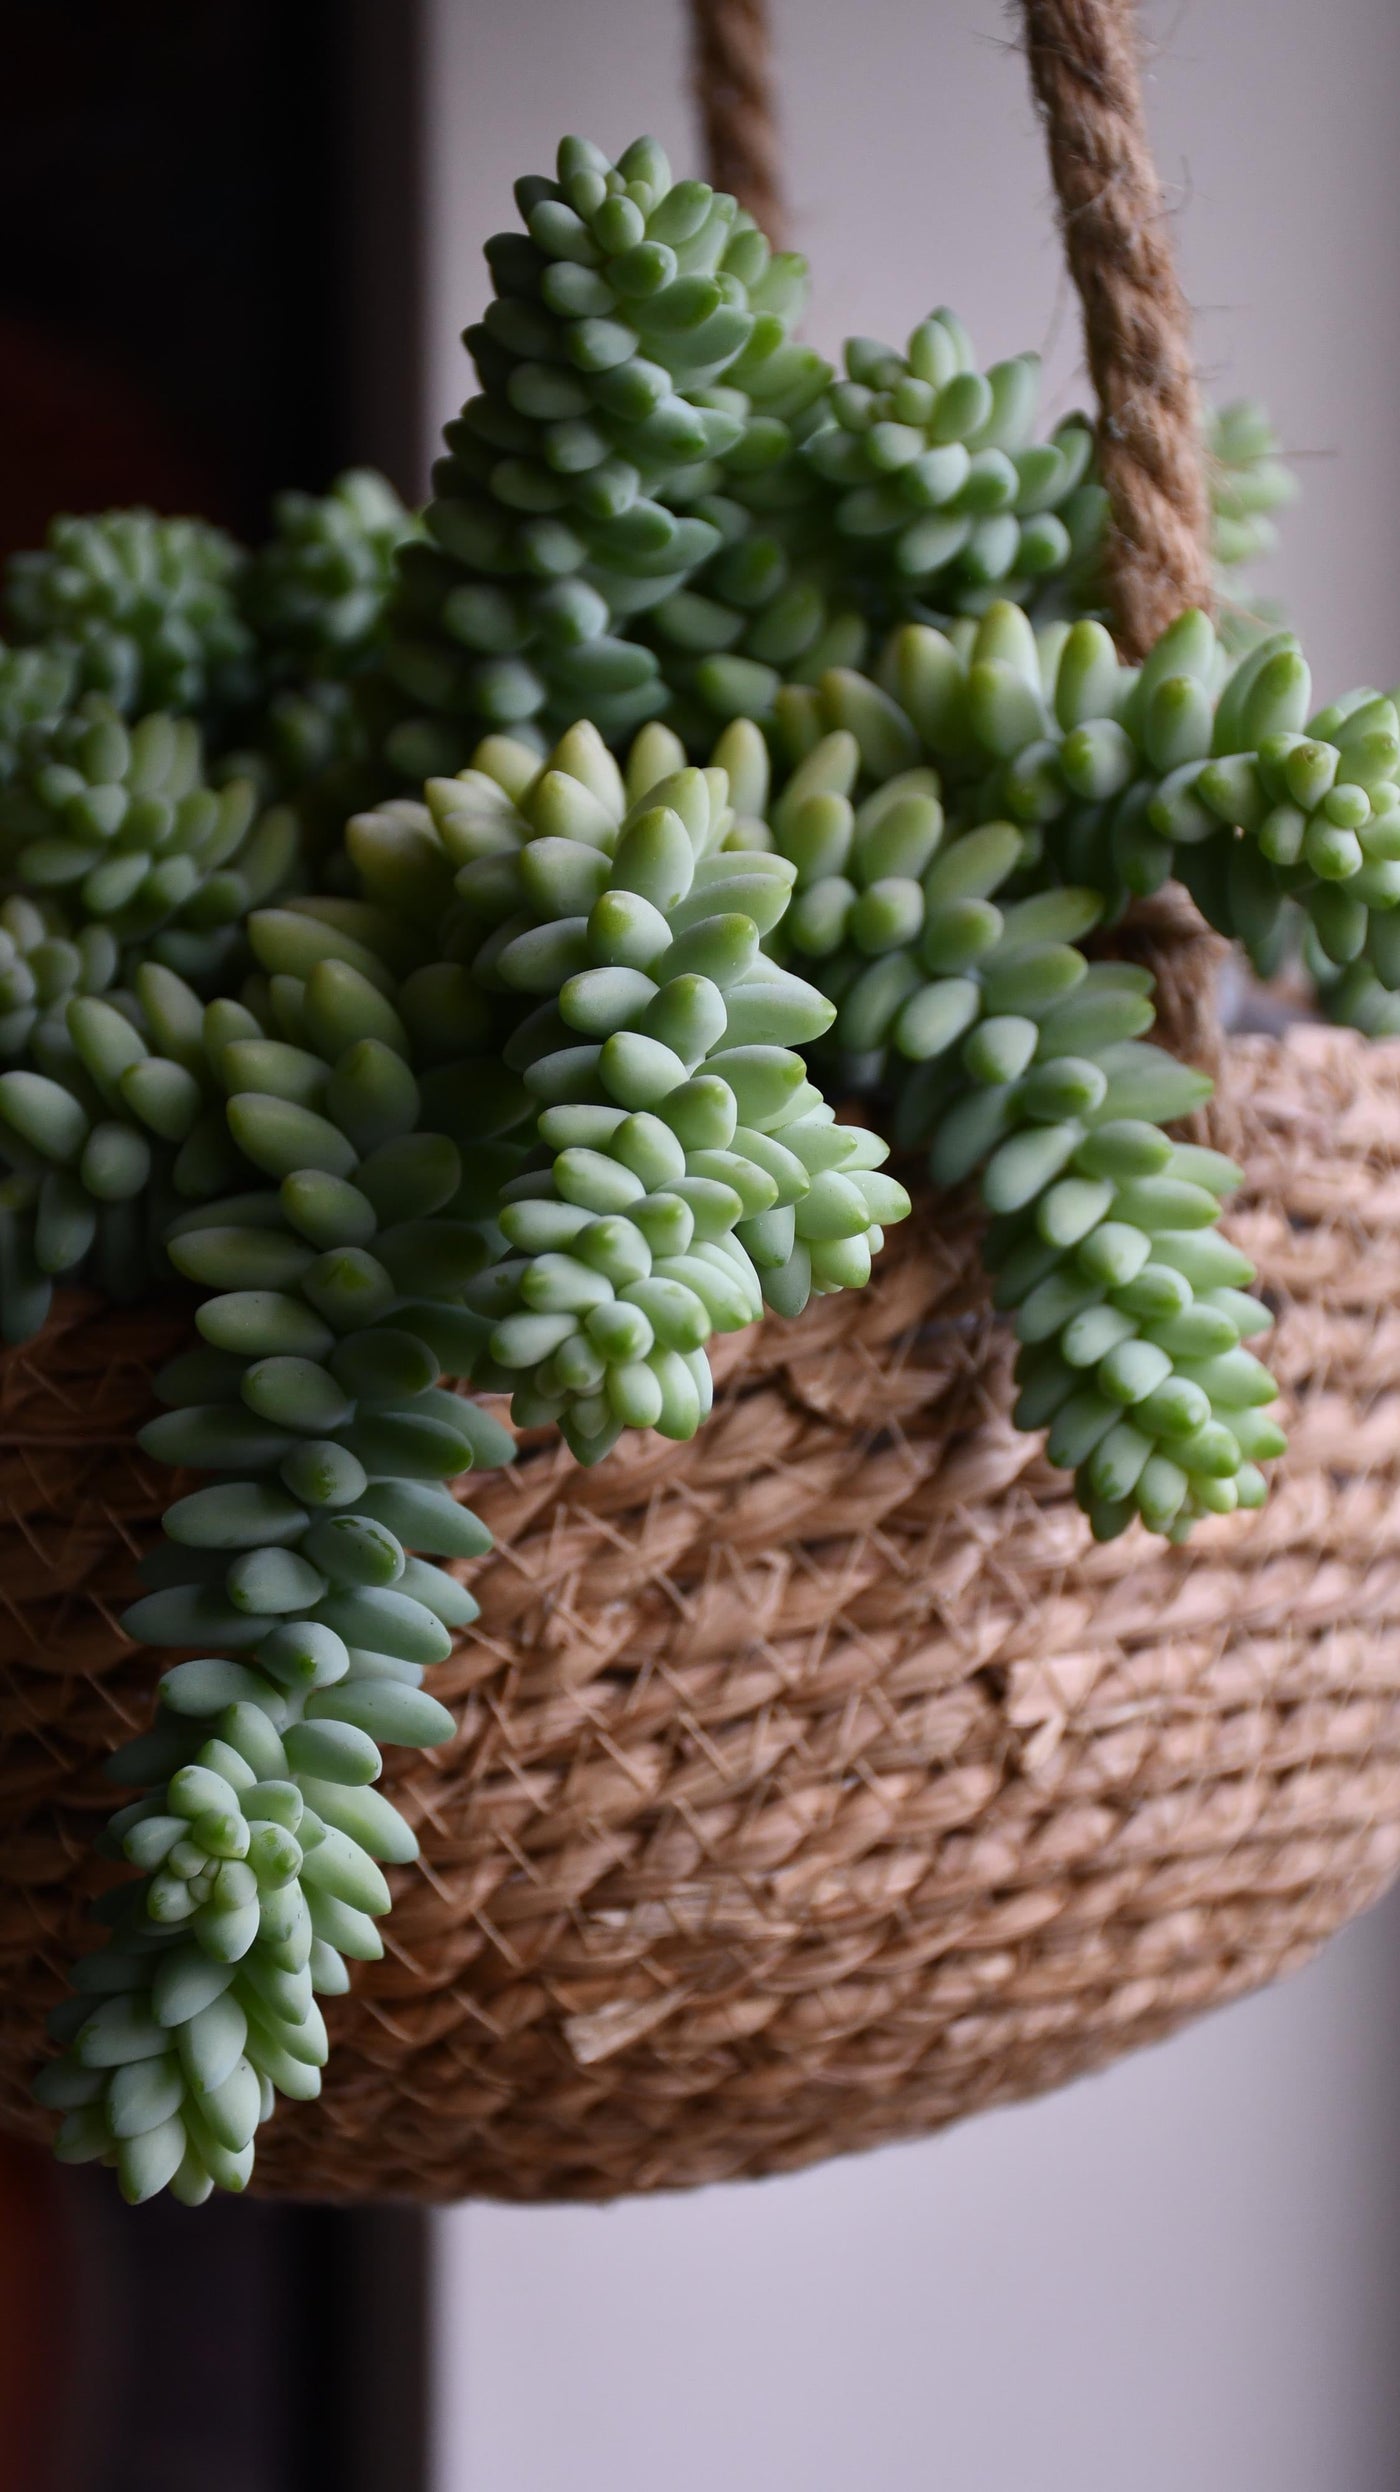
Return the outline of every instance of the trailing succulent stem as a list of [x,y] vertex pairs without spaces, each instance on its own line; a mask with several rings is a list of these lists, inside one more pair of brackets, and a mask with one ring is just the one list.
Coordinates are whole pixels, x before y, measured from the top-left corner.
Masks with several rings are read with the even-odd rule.
[[23,759],[31,752],[37,739],[53,729],[75,699],[76,667],[69,651],[49,644],[11,649],[0,642],[0,791],[8,787]]
[[254,636],[239,611],[236,589],[247,556],[224,532],[196,519],[168,519],[139,509],[53,520],[45,549],[10,558],[5,603],[16,638],[59,651],[70,661],[79,688],[105,694],[127,717],[158,709],[221,714],[251,698],[256,678]]
[[273,508],[274,534],[253,556],[244,575],[241,603],[264,651],[263,672],[268,678],[347,677],[362,671],[378,648],[400,547],[418,537],[420,526],[385,479],[370,469],[346,470],[323,497],[295,491],[278,495]]
[[243,1180],[236,1192],[174,1220],[167,1239],[173,1265],[208,1291],[196,1314],[200,1341],[158,1380],[166,1411],[141,1434],[147,1452],[217,1476],[172,1506],[127,1631],[156,1645],[212,1649],[166,1674],[160,1724],[113,1760],[114,1777],[150,1787],[112,1821],[110,1845],[143,1873],[103,1901],[110,1941],[78,1968],[78,1996],[56,2013],[55,2032],[69,2049],[39,2080],[42,2098],[66,2111],[59,2154],[113,2160],[132,2200],[169,2185],[188,2200],[247,2182],[256,2130],[278,2092],[303,2100],[317,2091],[327,2040],[315,1996],[346,1988],[345,1961],[383,1952],[374,1921],[390,1901],[379,1862],[414,1858],[413,1834],[375,1788],[384,1741],[428,1745],[450,1734],[453,1718],[420,1684],[476,1605],[454,1579],[422,1557],[478,1555],[489,1537],[442,1485],[477,1461],[508,1458],[509,1438],[438,1379],[468,1366],[481,1329],[462,1314],[461,1289],[489,1252],[471,1174],[453,1141],[423,1129],[418,1075],[456,1068],[476,1025],[459,976],[395,979],[380,957],[331,918],[290,910],[253,919],[254,948],[276,990],[268,1025],[231,998],[205,1009],[199,1039]]
[[[902,354],[866,337],[849,341],[840,377],[790,335],[806,290],[806,266],[795,254],[775,254],[731,198],[673,175],[656,143],[640,139],[613,164],[587,140],[563,142],[553,180],[532,176],[516,186],[523,227],[486,244],[495,297],[465,337],[482,386],[447,428],[422,544],[405,555],[386,664],[395,693],[379,727],[387,762],[409,780],[461,765],[483,726],[556,734],[582,707],[611,741],[651,716],[673,716],[693,745],[733,717],[769,720],[780,685],[864,660],[871,631],[901,618],[974,613],[1007,595],[1046,615],[1096,605],[1106,506],[1088,422],[1072,416],[1038,440],[1039,358],[1024,353],[980,370],[964,324],[944,308],[919,324]],[[1260,411],[1242,403],[1212,418],[1210,461],[1220,564],[1237,564],[1268,547],[1268,514],[1292,486]]]
[[1265,409],[1253,400],[1238,400],[1208,411],[1206,429],[1207,472],[1213,519],[1213,548],[1218,569],[1225,577],[1272,552],[1278,540],[1272,515],[1296,499],[1297,485]]
[[246,968],[246,913],[297,873],[299,826],[285,807],[258,815],[251,786],[237,779],[215,788],[204,775],[199,734],[192,721],[152,713],[129,727],[103,697],[92,695],[33,742],[24,764],[0,793],[0,869],[16,887],[0,907],[0,1263],[0,1328],[7,1340],[25,1339],[45,1318],[54,1281],[90,1275],[114,1298],[133,1297],[162,1267],[161,1228],[179,1199],[223,1184],[230,1154],[220,1129],[209,1130],[209,1074],[200,1039],[203,995]]
[[[1172,1141],[1162,1128],[1203,1104],[1210,1082],[1143,1041],[1153,1022],[1149,976],[1128,964],[1087,961],[1080,945],[1105,912],[1094,889],[1027,887],[1028,830],[1005,817],[951,827],[911,720],[871,683],[835,676],[802,704],[803,737],[820,728],[771,809],[775,840],[797,869],[798,889],[783,932],[838,1006],[832,1037],[853,1086],[893,1090],[896,1139],[927,1150],[931,1176],[943,1186],[980,1174],[998,1304],[1015,1312],[1020,1341],[1018,1423],[1050,1430],[1049,1456],[1071,1468],[1097,1535],[1108,1538],[1137,1515],[1180,1538],[1196,1516],[1263,1500],[1261,1460],[1283,1450],[1282,1434],[1261,1407],[1275,1397],[1272,1379],[1241,1343],[1270,1324],[1268,1312],[1243,1292],[1253,1267],[1215,1231],[1222,1203],[1241,1175],[1221,1154]],[[937,750],[960,742],[950,714],[939,714]],[[914,686],[908,645],[900,652],[907,690]]]
[[385,480],[367,469],[339,476],[325,496],[285,493],[275,504],[273,537],[251,556],[217,528],[136,510],[54,520],[45,549],[11,558],[4,605],[17,648],[0,648],[0,788],[22,760],[43,761],[42,739],[83,694],[96,694],[127,722],[160,712],[197,721],[212,765],[253,778],[265,795],[298,791],[370,749],[351,685],[379,656],[398,550],[419,527]]
[[631,755],[634,801],[595,730],[576,726],[546,767],[499,740],[425,806],[361,818],[351,840],[369,897],[254,912],[248,930],[258,969],[241,999],[214,999],[190,1025],[238,1173],[234,1190],[179,1214],[165,1232],[170,1262],[203,1289],[198,1344],[164,1372],[145,1450],[217,1478],[172,1506],[127,1631],[159,1646],[209,1648],[165,1676],[160,1726],[113,1760],[117,1775],[152,1786],[112,1821],[111,1844],[143,1874],[101,1907],[112,1931],[54,2021],[67,2052],[39,2080],[43,2099],[65,2112],[60,2154],[113,2160],[129,2198],[243,2186],[275,2094],[314,2095],[328,2044],[315,1996],[346,1987],[345,1959],[376,1955],[388,1891],[378,1862],[413,1858],[413,1835],[375,1788],[383,1739],[430,1744],[453,1726],[420,1681],[476,1612],[470,1594],[421,1555],[476,1555],[487,1536],[441,1485],[510,1441],[441,1378],[512,1383],[519,1419],[557,1418],[581,1457],[596,1460],[625,1424],[690,1436],[710,1404],[705,1340],[762,1312],[757,1251],[782,1304],[866,1278],[881,1222],[908,1211],[902,1188],[872,1173],[884,1144],[835,1121],[783,1038],[811,1036],[831,1018],[824,998],[760,956],[759,934],[782,918],[793,876],[780,858],[723,844],[736,828],[725,771],[677,768],[670,738],[654,737]]
[[286,815],[257,816],[254,792],[245,781],[209,785],[198,728],[188,719],[150,712],[129,727],[110,701],[91,694],[33,745],[28,761],[0,794],[0,869],[27,893],[55,893],[78,922],[101,922],[124,949],[135,947],[211,984],[249,911],[283,882],[296,862],[296,827]]
[[448,876],[457,903],[453,935],[481,991],[494,997],[504,1068],[534,1112],[530,1156],[501,1190],[498,1218],[509,1252],[468,1294],[491,1326],[484,1378],[514,1388],[516,1417],[528,1424],[556,1418],[580,1459],[596,1461],[626,1424],[688,1438],[710,1406],[706,1338],[756,1319],[765,1301],[795,1315],[810,1294],[862,1283],[887,1223],[908,1213],[904,1189],[877,1172],[887,1147],[862,1129],[837,1125],[794,1050],[830,1025],[831,1002],[762,953],[762,940],[781,924],[795,877],[732,806],[729,763],[745,814],[762,806],[768,756],[753,729],[731,731],[709,769],[692,768],[667,730],[643,729],[622,772],[593,728],[577,725],[541,769],[528,749],[492,738],[459,779],[430,782],[424,807],[399,806],[352,822],[348,842],[368,889],[437,913]]
[[496,236],[486,247],[496,296],[466,338],[482,387],[448,427],[426,518],[427,544],[405,552],[387,667],[402,700],[385,752],[407,779],[461,766],[484,727],[516,728],[533,719],[555,734],[584,710],[610,739],[666,708],[669,691],[658,655],[629,627],[682,589],[724,542],[720,523],[703,509],[726,457],[752,467],[786,451],[790,419],[822,389],[828,367],[789,337],[806,278],[794,255],[775,254],[734,200],[698,181],[676,182],[656,142],[640,139],[613,164],[586,140],[570,139],[560,149],[556,180],[529,176],[515,194],[526,231]]
[[366,781],[374,740],[363,706],[364,683],[382,656],[400,549],[417,539],[421,527],[385,479],[369,469],[343,473],[323,497],[292,491],[276,498],[273,537],[252,556],[241,581],[241,607],[259,642],[259,699],[237,722],[236,747],[222,765],[251,775],[266,794],[292,797],[316,832],[317,854],[333,850],[348,809],[374,791],[374,777]]

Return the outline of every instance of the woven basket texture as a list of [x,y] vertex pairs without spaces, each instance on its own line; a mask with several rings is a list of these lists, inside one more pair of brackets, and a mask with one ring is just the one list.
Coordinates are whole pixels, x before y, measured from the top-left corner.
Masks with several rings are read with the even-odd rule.
[[[387,1784],[420,1831],[422,1861],[398,1873],[385,1959],[328,2009],[333,2048],[322,2102],[282,2109],[260,2143],[256,2187],[306,2195],[591,2197],[771,2172],[907,2135],[1062,2082],[1294,1967],[1386,1885],[1400,1857],[1400,1046],[1307,1027],[1231,1043],[1221,1119],[1242,1142],[1250,1182],[1227,1225],[1256,1260],[1281,1317],[1274,1347],[1294,1438],[1263,1514],[1203,1526],[1182,1551],[1131,1534],[1096,1549],[1060,1475],[1010,1426],[1007,1329],[989,1315],[970,1205],[925,1197],[879,1261],[873,1285],[720,1344],[715,1416],[691,1447],[633,1437],[593,1473],[545,1442],[472,1489],[500,1544],[475,1570],[484,1618],[433,1676],[461,1724],[456,1741],[430,1754],[392,1752]],[[161,1657],[129,1647],[114,1621],[171,1486],[131,1448],[154,1368],[184,1332],[181,1305],[125,1314],[70,1298],[38,1342],[4,1355],[0,1674],[0,2121],[26,2136],[49,2131],[26,2086],[66,1961],[90,1941],[91,1838],[112,1800],[99,1758],[146,1718]]]

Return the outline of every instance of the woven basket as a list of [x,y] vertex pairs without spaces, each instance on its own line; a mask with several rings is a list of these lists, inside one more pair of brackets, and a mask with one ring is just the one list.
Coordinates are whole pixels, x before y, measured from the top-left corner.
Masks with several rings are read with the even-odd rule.
[[[332,2054],[322,2101],[281,2110],[259,2145],[256,2187],[318,2196],[591,2197],[790,2169],[1053,2086],[1295,1966],[1384,1887],[1400,1861],[1400,1562],[1392,1520],[1400,1469],[1400,1046],[1317,1029],[1219,1043],[1211,940],[1171,901],[1127,939],[1158,973],[1165,1040],[1223,1073],[1208,1134],[1243,1155],[1250,1179],[1226,1226],[1258,1263],[1281,1319],[1273,1348],[1294,1437],[1265,1512],[1205,1526],[1179,1551],[1133,1533],[1097,1549],[1061,1475],[1010,1424],[1009,1337],[989,1312],[971,1201],[922,1198],[879,1260],[872,1286],[720,1344],[715,1414],[691,1447],[632,1437],[593,1473],[545,1441],[472,1493],[500,1545],[475,1572],[484,1622],[433,1675],[461,1727],[447,1748],[392,1757],[386,1781],[420,1833],[421,1861],[397,1873],[385,1958],[328,2008]],[[51,2126],[28,2096],[45,2014],[94,1931],[83,1906],[104,1877],[90,1842],[112,1802],[99,1762],[146,1719],[163,1657],[131,1648],[115,1623],[172,1484],[132,1449],[155,1369],[186,1336],[189,1307],[175,1298],[133,1314],[71,1296],[37,1341],[0,1359],[0,2121],[33,2138]],[[1065,215],[1080,177],[1128,220],[1143,150],[1126,0],[1025,0]],[[1117,474],[1119,598],[1130,643],[1182,577],[1147,485],[1135,537]],[[1120,106],[1138,168],[1101,182],[1103,136],[1045,90],[1071,79]],[[754,25],[755,0],[701,0],[712,35]],[[1069,241],[1085,302],[1093,295],[1081,221]]]
[[[871,1289],[724,1343],[714,1418],[691,1448],[634,1438],[592,1473],[543,1444],[477,1495],[501,1549],[476,1569],[485,1622],[433,1676],[462,1722],[453,1745],[391,1763],[388,1783],[420,1832],[422,1861],[397,1873],[386,1959],[329,2009],[333,2048],[322,2102],[280,2111],[259,2147],[257,2186],[318,2195],[585,2197],[788,2169],[1052,2086],[1301,1963],[1337,1925],[1377,1896],[1400,1860],[1400,1564],[1392,1522],[1400,1475],[1400,1047],[1313,1029],[1232,1044],[1227,1075],[1252,1184],[1228,1226],[1269,1276],[1294,1444],[1263,1514],[1202,1527],[1183,1551],[1131,1536],[1095,1549],[1064,1481],[1010,1425],[1006,1328],[989,1317],[971,1210],[924,1201],[881,1259]],[[89,1843],[111,1800],[97,1761],[146,1717],[160,1658],[125,1644],[113,1622],[169,1488],[130,1448],[152,1368],[183,1333],[178,1307],[138,1319],[74,1301],[0,1372],[5,1599],[0,1627],[1,2121],[28,2136],[47,2133],[26,2086],[67,1961],[92,1939],[82,1900],[101,1879]]]

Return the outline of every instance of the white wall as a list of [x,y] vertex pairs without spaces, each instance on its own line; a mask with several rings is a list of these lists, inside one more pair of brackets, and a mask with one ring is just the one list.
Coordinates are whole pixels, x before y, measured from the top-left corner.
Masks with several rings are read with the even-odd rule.
[[[1400,2325],[1399,1909],[1387,1907],[1297,1982],[1062,2097],[930,2142],[777,2184],[600,2212],[469,2209],[441,2223],[439,2492],[744,2492],[1060,2492],[1391,2492],[1400,2478],[1400,2432],[1391,2383]],[[1400,570],[1393,513],[1400,389],[1400,10],[1382,0],[1151,0],[1153,121],[1211,386],[1264,395],[1290,448],[1306,455],[1306,494],[1271,580],[1304,629],[1322,687],[1400,675]],[[989,358],[1032,343],[1046,348],[1055,403],[1073,403],[1079,335],[1047,219],[1045,169],[1007,19],[993,0],[777,0],[795,225],[817,264],[810,334],[830,349],[850,326],[898,337],[937,299],[959,306]],[[445,415],[469,387],[457,335],[484,299],[480,241],[511,218],[510,181],[576,128],[616,148],[645,127],[690,161],[680,9],[650,0],[427,0],[431,44],[427,102],[429,404]]]
[[1393,1969],[1400,1919],[1393,1904],[1344,1937],[1305,1976],[1068,2092],[915,2145],[828,2166],[807,2176],[601,2210],[475,2208],[440,2219],[435,2492],[931,2492],[1393,2492],[1400,2475],[1394,2353],[1400,2305],[1400,2202]]

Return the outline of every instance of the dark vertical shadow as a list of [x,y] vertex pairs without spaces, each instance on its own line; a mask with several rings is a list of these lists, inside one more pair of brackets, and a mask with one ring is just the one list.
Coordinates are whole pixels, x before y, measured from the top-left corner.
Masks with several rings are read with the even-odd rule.
[[165,508],[195,507],[247,534],[260,533],[269,494],[290,483],[318,489],[354,451],[345,309],[356,283],[345,245],[350,152],[348,34],[335,0],[112,0],[4,0],[4,75],[0,82],[0,228],[11,240],[0,273],[0,543],[35,542],[52,510],[145,499]]
[[194,2212],[163,2199],[137,2211],[125,2208],[106,2174],[85,2172],[67,2177],[67,2213],[79,2284],[71,2319],[71,2369],[57,2492],[277,2492],[427,2492],[427,2218],[410,2208],[343,2209],[215,2199]]
[[348,288],[343,329],[349,366],[349,410],[358,459],[382,468],[409,501],[422,500],[427,485],[425,290],[426,218],[423,159],[426,62],[421,0],[348,0],[343,13],[347,99],[344,148],[346,210],[341,265]]
[[430,2385],[428,2217],[405,2204],[355,2209],[302,2209],[295,2251],[308,2289],[307,2380],[324,2382],[324,2392],[305,2395],[293,2425],[298,2437],[292,2480],[302,2486],[331,2481],[346,2492],[427,2492]]
[[[202,512],[256,539],[279,487],[322,488],[343,464],[378,459],[410,490],[419,482],[421,233],[416,175],[418,6],[402,0],[0,0],[0,227],[14,246],[0,257],[0,553],[40,541],[53,513],[135,502]],[[62,2174],[54,2230],[62,2235],[65,2349],[54,2492],[424,2492],[426,2417],[426,2221],[411,2209],[349,2210],[218,2200],[195,2212],[166,2201],[128,2210],[105,2172]],[[20,2445],[0,2409],[0,2492],[42,2492],[11,2472]]]

